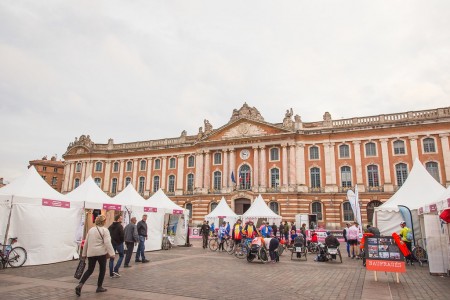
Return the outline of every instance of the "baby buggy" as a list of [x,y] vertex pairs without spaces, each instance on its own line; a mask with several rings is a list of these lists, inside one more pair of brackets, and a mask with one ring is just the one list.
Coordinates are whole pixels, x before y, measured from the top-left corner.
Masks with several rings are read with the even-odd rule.
[[252,244],[247,254],[247,261],[250,262],[254,261],[255,258],[263,262],[263,263],[267,263],[269,259],[268,258],[268,251],[263,246]]
[[295,259],[294,258],[307,260],[307,254],[308,250],[305,243],[303,236],[299,236],[295,238],[293,242],[293,246],[291,249],[291,260]]

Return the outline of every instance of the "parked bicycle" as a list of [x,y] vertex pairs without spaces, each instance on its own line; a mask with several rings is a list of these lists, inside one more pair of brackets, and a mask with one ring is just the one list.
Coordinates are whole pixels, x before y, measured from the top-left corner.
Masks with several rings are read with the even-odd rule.
[[246,238],[245,235],[242,239],[240,244],[236,245],[234,252],[235,256],[240,259],[246,258],[250,248],[250,246],[252,239],[248,238]]
[[8,264],[11,267],[19,267],[23,265],[26,261],[27,259],[27,254],[26,250],[22,247],[13,247],[13,245],[17,242],[18,238],[17,237],[15,238],[9,238],[9,244],[3,245],[0,242],[0,256],[1,262],[0,267],[2,268],[6,268]]
[[424,262],[428,262],[428,258],[426,250],[421,245],[421,244],[423,245],[422,239],[417,239],[415,244],[412,250],[412,254],[415,259],[419,262],[420,266],[422,266]]

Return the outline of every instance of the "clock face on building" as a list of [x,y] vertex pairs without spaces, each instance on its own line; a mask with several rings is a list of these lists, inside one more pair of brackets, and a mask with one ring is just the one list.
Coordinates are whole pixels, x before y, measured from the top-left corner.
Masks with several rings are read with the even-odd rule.
[[240,154],[241,159],[245,160],[249,158],[250,154],[249,150],[245,149],[241,151]]

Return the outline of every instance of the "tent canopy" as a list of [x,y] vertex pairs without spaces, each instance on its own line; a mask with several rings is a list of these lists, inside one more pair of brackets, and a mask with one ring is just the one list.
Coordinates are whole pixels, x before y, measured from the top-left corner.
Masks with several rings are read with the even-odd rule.
[[252,219],[253,220],[260,218],[266,218],[270,221],[281,220],[281,216],[278,215],[269,208],[263,199],[261,195],[258,195],[258,196],[254,201],[250,207],[243,215],[243,217],[244,221]]
[[142,207],[149,206],[149,202],[142,197],[135,189],[133,185],[130,182],[125,189],[114,197],[112,199],[113,203],[115,203],[129,207],[133,206]]
[[419,214],[434,212],[439,212],[450,208],[450,185],[434,202],[429,204],[425,205],[419,209]]
[[83,183],[71,192],[65,195],[72,200],[85,201],[85,208],[90,209],[102,209],[104,208],[103,204],[114,204],[112,198],[102,191],[94,181],[90,175]]
[[232,210],[228,205],[224,197],[223,196],[221,200],[215,209],[212,212],[205,216],[205,219],[211,219],[220,217],[224,218],[225,217],[231,217],[236,218],[238,217],[236,213],[232,211]]
[[403,205],[409,208],[410,210],[417,209],[425,204],[435,201],[445,190],[445,188],[433,178],[417,158],[409,175],[404,183],[398,191],[387,201],[382,205],[374,209],[377,211],[398,211],[398,205]]
[[165,212],[171,214],[175,211],[181,211],[185,214],[185,209],[180,206],[179,206],[172,201],[167,196],[162,190],[163,189],[159,189],[156,193],[147,200],[148,202],[148,206],[163,210],[167,211]]

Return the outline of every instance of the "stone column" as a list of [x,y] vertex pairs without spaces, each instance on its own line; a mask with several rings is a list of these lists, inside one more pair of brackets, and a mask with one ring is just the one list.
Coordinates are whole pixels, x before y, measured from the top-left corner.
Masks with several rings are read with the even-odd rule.
[[92,175],[93,168],[94,162],[92,161],[88,161],[90,162],[87,162],[85,173],[84,180],[90,176]]
[[296,181],[296,161],[295,154],[296,148],[294,143],[291,143],[289,146],[289,183],[290,191],[294,191],[293,188],[295,187]]
[[64,166],[64,180],[62,188],[62,193],[68,192],[69,187],[69,183],[70,173],[72,163],[68,163],[66,162]]
[[117,193],[121,191],[122,191],[124,176],[124,172],[125,162],[124,160],[120,160],[120,166],[119,175],[117,191],[116,191]]
[[361,155],[361,150],[360,145],[361,147],[361,141],[354,141],[353,143],[354,147],[355,159],[356,172],[356,176],[358,187],[358,191],[363,192],[365,191],[365,187],[363,181],[363,173]]
[[296,183],[298,186],[297,191],[300,192],[307,192],[308,189],[306,185],[306,178],[305,174],[306,174],[305,153],[305,147],[303,143],[296,143]]
[[418,144],[417,142],[418,136],[409,136],[411,150],[411,154],[413,163],[414,163],[415,159],[418,158]]
[[161,175],[160,186],[163,190],[163,191],[167,192],[166,182],[167,166],[167,157],[165,156],[163,157],[162,158],[162,164]]
[[206,189],[206,193],[210,188],[211,184],[210,164],[210,158],[211,154],[209,150],[207,150],[205,151],[205,155],[204,174],[204,178],[203,182],[204,188]]
[[87,162],[82,162],[80,181],[80,186],[81,184],[85,179],[86,169]]
[[105,173],[103,183],[103,191],[107,193],[109,192],[110,183],[111,165],[111,161],[108,160],[105,164]]
[[196,157],[195,164],[196,162],[195,183],[195,189],[198,190],[202,188],[203,186],[203,153],[199,152],[196,153]]
[[[446,186],[450,186],[450,155],[449,138],[448,140],[449,134],[447,133],[443,133],[445,134],[439,134],[439,136],[441,140],[441,144],[445,170]],[[443,178],[442,177],[442,182],[444,182]],[[442,168],[441,165],[440,168]]]
[[260,183],[259,180],[259,159],[258,146],[254,146],[253,149],[253,186],[252,188],[254,192],[258,192],[259,190]]
[[146,178],[145,195],[147,196],[151,193],[151,189],[152,171],[152,158],[148,158],[147,161],[147,167]]
[[228,163],[228,150],[226,150],[222,152],[223,154],[223,176],[222,185],[223,189],[225,189],[229,187],[229,177],[228,172],[229,168]]
[[260,170],[261,170],[260,174],[261,174],[260,178],[261,188],[261,192],[265,192],[266,191],[267,183],[267,176],[268,170],[267,170],[266,151],[266,147],[261,145],[260,150],[261,148],[260,152],[261,166]]
[[381,150],[383,166],[384,186],[384,191],[387,192],[393,192],[394,188],[391,180],[390,165],[388,147],[388,139],[380,139]]
[[183,195],[184,169],[184,159],[185,155],[178,155],[177,170],[176,189],[175,194],[178,195]]
[[325,186],[326,192],[337,192],[336,179],[335,157],[334,148],[334,143],[324,143],[325,167]]
[[133,164],[132,181],[133,185],[136,190],[138,190],[137,182],[138,182],[137,176],[138,164],[138,159],[133,159]]
[[287,144],[283,144],[281,145],[282,151],[282,178],[280,186],[281,186],[282,190],[282,192],[287,192],[288,180],[288,167],[287,148]]

